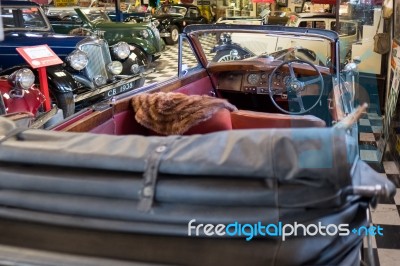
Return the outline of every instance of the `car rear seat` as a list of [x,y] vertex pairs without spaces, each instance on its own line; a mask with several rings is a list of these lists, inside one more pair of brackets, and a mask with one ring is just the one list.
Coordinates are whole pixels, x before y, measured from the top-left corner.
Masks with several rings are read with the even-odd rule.
[[[312,115],[300,115],[293,116],[284,114],[266,113],[242,110],[231,112],[226,109],[222,109],[213,115],[211,118],[192,127],[182,134],[184,135],[205,134],[224,130],[241,129],[274,128],[292,128],[315,127],[325,127],[326,125],[324,121]],[[164,135],[155,132],[147,128],[147,134],[150,135]],[[143,127],[135,121],[134,121],[137,126]],[[146,130],[142,130],[143,133]]]
[[[290,128],[313,127],[325,127],[326,125],[324,121],[312,115],[293,115],[270,113],[259,112],[244,110],[229,110],[226,108],[222,108],[217,111],[207,120],[196,124],[184,132],[178,133],[183,135],[202,134],[210,133],[224,130],[241,129],[274,128]],[[147,129],[147,135],[167,135],[160,131],[161,126],[155,126],[155,128],[159,128],[158,133],[151,129]],[[162,116],[150,122],[154,124],[155,123],[169,121],[169,118],[163,118]],[[183,117],[187,117],[187,110],[177,110],[173,112],[175,117],[180,117],[179,112],[183,111]],[[145,127],[134,120],[135,128],[136,126]],[[142,110],[142,112],[150,112],[155,113],[155,110]],[[178,104],[179,107],[185,106],[188,108],[190,107],[184,104]],[[163,97],[163,94],[154,96],[157,97]],[[162,115],[163,112],[157,112],[158,115]],[[191,103],[192,102],[189,98],[187,102]],[[169,108],[168,113],[172,112]],[[183,102],[182,96],[179,96]],[[187,97],[191,97],[189,94]]]
[[314,127],[325,127],[326,125],[325,121],[319,118],[312,115],[291,115],[275,113],[269,113],[257,112],[245,110],[239,110],[231,113],[232,129],[245,129],[268,128],[291,128]]

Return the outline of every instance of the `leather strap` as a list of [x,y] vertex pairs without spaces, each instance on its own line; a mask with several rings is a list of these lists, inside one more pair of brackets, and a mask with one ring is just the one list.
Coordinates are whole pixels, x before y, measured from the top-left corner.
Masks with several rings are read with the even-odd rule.
[[161,144],[152,152],[148,158],[143,176],[143,185],[140,191],[140,197],[138,205],[138,210],[145,212],[149,212],[153,204],[155,196],[156,186],[158,174],[158,170],[161,162],[162,156],[168,149],[168,145],[167,140]]

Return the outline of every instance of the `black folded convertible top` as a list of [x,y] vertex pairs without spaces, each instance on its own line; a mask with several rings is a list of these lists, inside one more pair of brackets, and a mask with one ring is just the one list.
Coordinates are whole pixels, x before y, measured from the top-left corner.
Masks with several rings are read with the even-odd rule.
[[[312,186],[320,186],[325,184],[339,188],[350,184],[350,169],[357,160],[357,144],[345,134],[344,130],[325,128],[296,129],[288,129],[234,130],[203,135],[185,136],[151,137],[134,135],[124,136],[117,136],[82,133],[57,132],[41,130],[26,130],[17,136],[10,137],[1,144],[0,155],[0,160],[4,162],[14,162],[30,164],[44,164],[68,167],[77,167],[135,172],[143,172],[145,168],[144,161],[157,149],[162,148],[162,161],[159,167],[159,172],[165,174],[192,175],[217,175],[269,179],[277,179],[282,182],[307,183]],[[0,120],[0,135],[7,135],[15,126],[7,120]]]
[[[284,241],[266,236],[248,243],[240,236],[230,238],[220,237],[188,236],[188,222],[195,219],[197,223],[229,224],[234,222],[254,224],[260,222],[266,224],[297,223],[349,224],[350,228],[368,225],[365,215],[366,204],[358,197],[345,192],[355,185],[386,186],[393,192],[394,186],[358,158],[356,142],[343,130],[331,128],[236,130],[189,136],[148,137],[135,135],[117,136],[86,133],[71,133],[17,128],[15,123],[0,117],[0,243],[89,255],[142,261],[197,265],[279,265],[322,264],[348,265],[357,258],[362,236],[358,235],[325,237],[321,236],[297,236]],[[39,234],[42,241],[35,240]]]

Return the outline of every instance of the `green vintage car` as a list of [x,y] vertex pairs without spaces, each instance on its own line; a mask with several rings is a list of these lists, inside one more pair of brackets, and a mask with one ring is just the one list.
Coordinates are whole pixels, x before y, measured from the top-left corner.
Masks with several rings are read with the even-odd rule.
[[165,43],[160,37],[159,31],[152,22],[130,23],[115,22],[111,21],[107,14],[100,10],[95,10],[75,8],[74,10],[53,10],[47,13],[49,19],[55,32],[58,33],[76,35],[96,35],[106,40],[111,45],[115,44],[121,41],[126,42],[132,46],[131,48],[137,55],[144,65],[146,65],[160,57],[162,51],[165,47]]

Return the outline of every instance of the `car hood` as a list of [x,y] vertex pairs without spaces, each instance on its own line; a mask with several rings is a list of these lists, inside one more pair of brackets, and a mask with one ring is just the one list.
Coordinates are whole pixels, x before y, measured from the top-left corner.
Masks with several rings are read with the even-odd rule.
[[5,37],[3,42],[0,42],[0,47],[3,49],[10,49],[10,53],[13,54],[15,53],[15,48],[30,45],[28,46],[33,46],[47,44],[58,56],[63,57],[67,55],[75,49],[77,43],[86,38],[81,36],[74,36],[58,34],[45,32],[41,33],[35,32],[24,32],[5,32]]
[[117,31],[120,30],[129,30],[127,29],[136,30],[141,30],[146,29],[149,27],[147,22],[139,23],[132,23],[114,22],[101,22],[94,24],[94,28],[97,29],[102,30],[100,29]]
[[172,14],[168,15],[159,15],[153,16],[157,19],[171,19],[183,18],[183,16],[179,14]]

